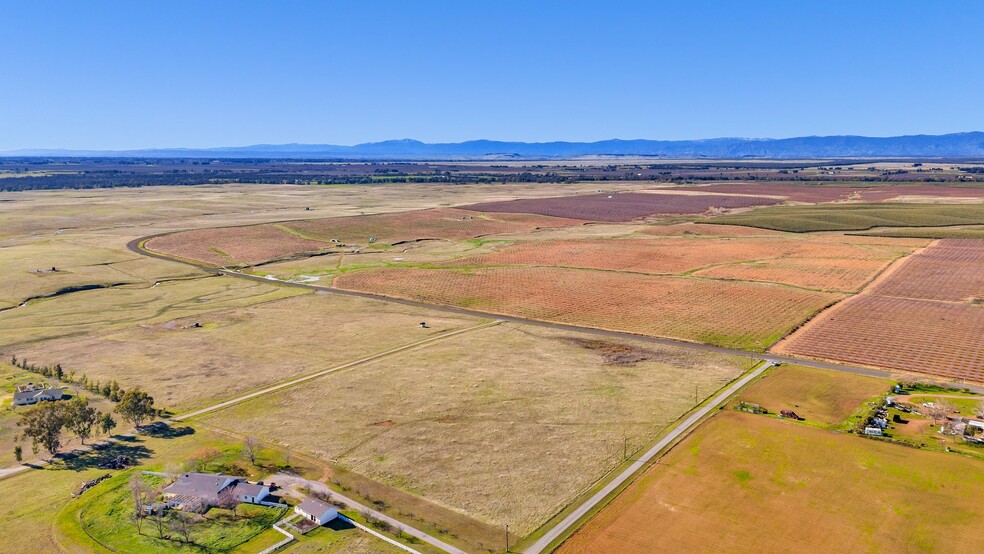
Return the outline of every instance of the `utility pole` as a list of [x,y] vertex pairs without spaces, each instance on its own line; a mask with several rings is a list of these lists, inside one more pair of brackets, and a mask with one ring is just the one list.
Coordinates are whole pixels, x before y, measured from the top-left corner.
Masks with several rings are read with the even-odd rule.
[[505,552],[508,553],[510,549],[509,548],[509,535],[508,524],[509,523],[505,524],[505,539],[506,543]]
[[699,402],[698,399],[698,386],[699,385],[695,384],[695,406],[697,406]]

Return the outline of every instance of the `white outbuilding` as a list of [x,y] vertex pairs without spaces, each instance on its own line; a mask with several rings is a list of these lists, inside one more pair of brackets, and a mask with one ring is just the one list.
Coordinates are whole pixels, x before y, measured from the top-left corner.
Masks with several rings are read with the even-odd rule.
[[320,526],[336,518],[338,514],[336,508],[325,502],[313,497],[306,497],[301,503],[294,508],[295,513],[299,514],[306,519],[315,523]]

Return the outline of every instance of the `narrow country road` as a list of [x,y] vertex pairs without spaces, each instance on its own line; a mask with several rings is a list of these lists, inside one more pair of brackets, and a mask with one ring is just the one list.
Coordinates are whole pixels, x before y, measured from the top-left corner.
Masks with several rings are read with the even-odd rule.
[[525,554],[540,554],[551,544],[626,481],[643,468],[675,440],[695,426],[708,414],[726,401],[740,389],[773,365],[768,362],[763,362],[755,369],[730,385],[710,401],[679,424],[621,473],[551,529],[542,537],[525,550]]

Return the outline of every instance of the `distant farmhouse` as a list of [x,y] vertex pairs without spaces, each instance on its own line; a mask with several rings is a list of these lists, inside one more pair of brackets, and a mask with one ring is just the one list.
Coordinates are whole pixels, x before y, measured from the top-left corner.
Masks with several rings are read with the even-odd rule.
[[270,486],[250,483],[243,478],[221,474],[193,473],[182,474],[162,491],[168,507],[184,511],[201,512],[217,506],[227,506],[234,503],[242,503],[261,504],[270,493]]
[[36,404],[40,401],[56,401],[62,399],[63,393],[63,388],[45,388],[44,383],[29,383],[24,385],[18,385],[14,395],[13,404],[19,406]]

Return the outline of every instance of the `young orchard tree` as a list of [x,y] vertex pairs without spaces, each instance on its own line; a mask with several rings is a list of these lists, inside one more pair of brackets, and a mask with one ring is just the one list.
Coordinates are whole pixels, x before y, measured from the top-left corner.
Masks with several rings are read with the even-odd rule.
[[140,428],[143,423],[156,415],[156,410],[154,407],[154,398],[137,388],[128,391],[124,394],[115,408],[115,412],[119,414],[123,419],[132,423],[135,427]]

